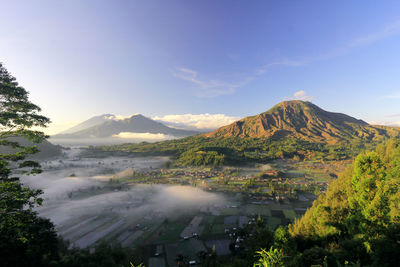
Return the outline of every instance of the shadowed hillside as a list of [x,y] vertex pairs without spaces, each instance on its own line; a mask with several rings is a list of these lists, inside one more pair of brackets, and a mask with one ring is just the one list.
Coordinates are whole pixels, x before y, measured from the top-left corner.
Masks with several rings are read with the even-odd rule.
[[[27,138],[19,137],[11,137],[7,139],[10,141],[19,143],[19,145],[24,146],[37,146],[37,147],[39,151],[35,154],[30,156],[27,158],[32,158],[36,160],[46,160],[54,158],[60,156],[62,153],[62,147],[58,145],[55,145],[46,140],[38,144],[34,144],[33,142],[26,139]],[[3,145],[0,145],[0,154],[6,154],[15,153],[19,150]]]

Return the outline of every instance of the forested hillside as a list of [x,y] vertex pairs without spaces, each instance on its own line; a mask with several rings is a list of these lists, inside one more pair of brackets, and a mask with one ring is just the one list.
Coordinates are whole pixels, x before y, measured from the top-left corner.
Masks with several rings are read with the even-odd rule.
[[400,140],[392,139],[378,146],[376,151],[361,153],[340,177],[330,184],[326,193],[320,196],[302,218],[289,227],[289,232],[296,245],[286,248],[288,259],[288,265],[295,262],[305,264],[304,266],[326,262],[331,266],[335,266],[339,263],[351,262],[358,263],[362,266],[397,266],[400,259]]

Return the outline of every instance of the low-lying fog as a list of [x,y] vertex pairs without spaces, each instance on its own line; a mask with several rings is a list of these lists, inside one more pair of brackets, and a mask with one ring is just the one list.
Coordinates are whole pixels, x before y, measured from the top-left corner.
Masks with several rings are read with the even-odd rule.
[[134,158],[112,157],[101,159],[95,158],[89,159],[79,157],[79,149],[72,149],[66,158],[42,163],[43,173],[35,176],[26,176],[21,178],[23,182],[31,187],[43,189],[44,205],[38,209],[40,215],[49,218],[59,227],[81,217],[95,216],[104,213],[116,213],[123,216],[133,216],[138,217],[151,216],[167,218],[180,212],[197,208],[204,208],[205,206],[222,205],[224,201],[222,196],[188,186],[146,185],[126,186],[120,189],[106,190],[107,186],[112,178],[132,175],[132,170],[143,170],[160,167],[169,159],[165,157],[154,157]]
[[167,135],[159,134],[155,134],[149,138],[144,137],[142,138],[124,138],[116,137],[94,138],[59,138],[51,137],[47,140],[54,144],[59,145],[71,147],[77,146],[102,145],[113,145],[126,143],[130,143],[151,142],[155,142],[167,140],[176,139],[177,137]]

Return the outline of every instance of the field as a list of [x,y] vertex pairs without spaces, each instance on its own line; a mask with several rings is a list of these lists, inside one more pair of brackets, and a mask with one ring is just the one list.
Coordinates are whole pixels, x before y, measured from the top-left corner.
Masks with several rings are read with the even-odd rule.
[[[277,160],[268,164],[250,167],[224,167],[219,169],[196,167],[161,169],[160,165],[165,159],[154,158],[133,160],[121,158],[114,159],[98,157],[98,158],[47,163],[48,167],[52,172],[48,179],[53,179],[58,173],[70,175],[63,179],[70,181],[92,181],[90,187],[79,188],[66,193],[68,199],[60,206],[45,206],[40,212],[45,216],[53,216],[53,212],[62,215],[55,218],[58,230],[63,237],[71,242],[71,247],[92,248],[104,240],[111,243],[119,243],[123,247],[142,247],[149,256],[145,266],[174,266],[177,255],[182,255],[185,260],[194,260],[198,262],[200,253],[210,253],[215,249],[216,255],[231,255],[230,244],[235,243],[237,232],[249,231],[259,217],[271,230],[281,225],[286,225],[302,215],[315,199],[315,192],[320,191],[333,176],[326,175],[327,171],[332,173],[342,168],[340,164],[323,164],[319,162],[287,161]],[[132,168],[131,164],[135,166],[148,166],[140,169]],[[71,203],[78,203],[70,209]],[[92,202],[89,209],[84,207]],[[197,196],[199,200],[190,201]],[[88,171],[91,176],[86,179]]]

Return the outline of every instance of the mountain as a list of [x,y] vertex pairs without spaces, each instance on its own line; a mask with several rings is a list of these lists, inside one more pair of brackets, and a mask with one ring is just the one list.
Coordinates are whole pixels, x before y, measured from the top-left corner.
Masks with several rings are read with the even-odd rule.
[[78,128],[85,124],[87,125],[96,121],[101,121],[105,118],[107,120],[102,123],[75,132],[64,134],[58,134],[51,137],[54,138],[102,138],[111,137],[119,134],[123,132],[136,133],[144,133],[161,134],[179,137],[191,136],[199,133],[200,132],[183,130],[168,127],[161,123],[150,119],[140,114],[134,115],[129,118],[121,120],[117,120],[113,118],[109,118],[114,115],[104,115],[92,118],[76,126]]
[[399,136],[400,128],[395,127],[375,126],[341,113],[328,112],[311,103],[298,100],[281,102],[266,112],[253,116],[247,117],[209,133],[205,134],[206,137],[230,137],[271,138],[275,139],[288,138],[297,138],[312,142],[323,142],[333,144],[342,141],[348,141],[357,139],[372,140],[378,140],[387,137]]
[[111,114],[104,114],[102,115],[93,117],[79,124],[60,133],[61,134],[69,134],[81,131],[89,128],[95,126],[99,125],[113,119],[115,119],[115,115]]

